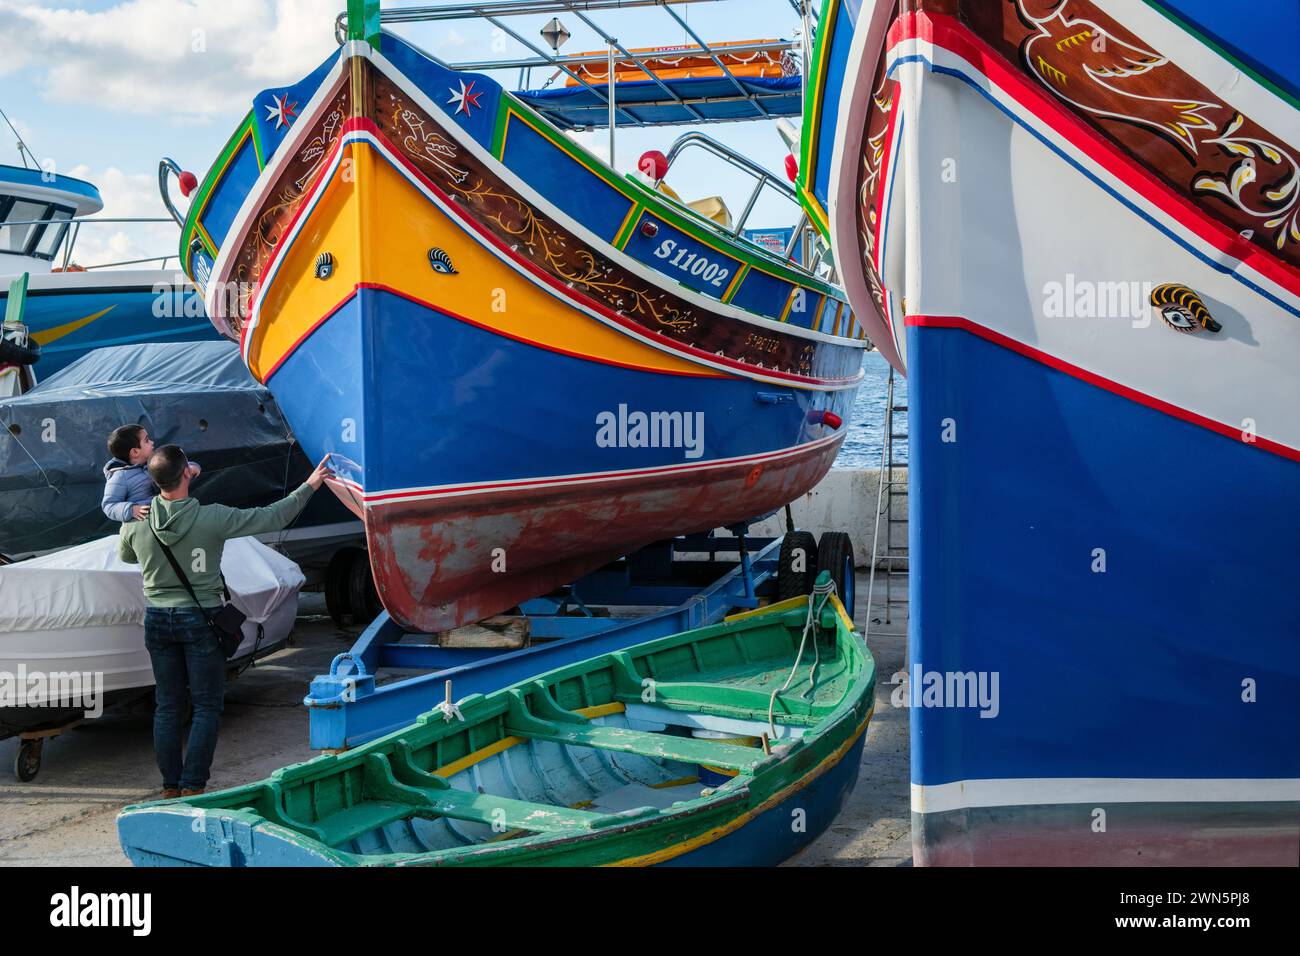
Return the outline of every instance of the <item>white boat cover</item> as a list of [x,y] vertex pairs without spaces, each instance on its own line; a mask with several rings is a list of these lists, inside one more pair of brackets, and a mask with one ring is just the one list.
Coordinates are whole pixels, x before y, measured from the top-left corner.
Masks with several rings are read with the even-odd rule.
[[[118,536],[113,535],[45,556],[0,567],[0,634],[130,624],[143,625],[145,607],[140,566],[122,562],[117,556]],[[296,612],[298,591],[305,579],[297,564],[253,538],[245,537],[226,542],[221,566],[234,602],[252,622],[266,624],[290,599]]]

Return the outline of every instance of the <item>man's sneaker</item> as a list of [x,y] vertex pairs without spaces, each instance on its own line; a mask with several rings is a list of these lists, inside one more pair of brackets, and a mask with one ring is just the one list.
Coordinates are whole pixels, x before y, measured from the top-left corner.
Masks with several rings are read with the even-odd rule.
[[163,788],[160,798],[165,800],[178,798],[182,795],[182,791],[176,788]]
[[200,795],[205,794],[205,788],[200,788],[196,789],[187,789],[180,791],[180,796],[185,797]]

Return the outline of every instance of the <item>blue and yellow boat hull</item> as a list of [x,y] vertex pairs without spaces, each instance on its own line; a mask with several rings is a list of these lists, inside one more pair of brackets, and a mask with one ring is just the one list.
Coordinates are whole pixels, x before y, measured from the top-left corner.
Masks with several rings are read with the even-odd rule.
[[[836,291],[672,211],[665,197],[614,189],[588,157],[577,157],[538,131],[540,120],[496,87],[484,85],[498,119],[443,109],[436,89],[454,75],[394,38],[384,37],[387,58],[365,43],[345,46],[335,67],[322,66],[299,133],[289,132],[246,195],[209,270],[208,304],[218,326],[239,340],[249,370],[273,390],[309,454],[333,456],[336,494],[366,522],[372,567],[385,608],[412,630],[440,630],[499,612],[653,541],[767,513],[807,491],[828,470],[842,440],[861,373],[861,333]],[[557,166],[571,172],[568,195],[561,197],[550,177]]]

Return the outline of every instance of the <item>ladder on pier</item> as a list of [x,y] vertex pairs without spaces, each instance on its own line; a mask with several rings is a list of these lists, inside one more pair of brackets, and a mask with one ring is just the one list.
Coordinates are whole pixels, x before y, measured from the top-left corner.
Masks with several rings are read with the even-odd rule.
[[883,624],[892,624],[892,611],[894,604],[907,604],[906,578],[909,568],[907,497],[907,463],[905,453],[908,440],[907,423],[908,404],[896,400],[895,371],[891,366],[887,382],[881,465],[873,542],[870,591],[875,589],[877,577],[883,578],[885,597]]

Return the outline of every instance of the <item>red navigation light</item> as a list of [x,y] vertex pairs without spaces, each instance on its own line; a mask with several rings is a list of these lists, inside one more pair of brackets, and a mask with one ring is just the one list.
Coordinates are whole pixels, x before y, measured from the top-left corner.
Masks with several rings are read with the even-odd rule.
[[189,197],[193,191],[197,188],[198,182],[195,174],[189,171],[182,171],[179,175],[178,180],[180,190],[183,196]]
[[785,158],[785,169],[787,176],[793,184],[797,182],[799,170],[798,162],[792,154],[788,154]]

